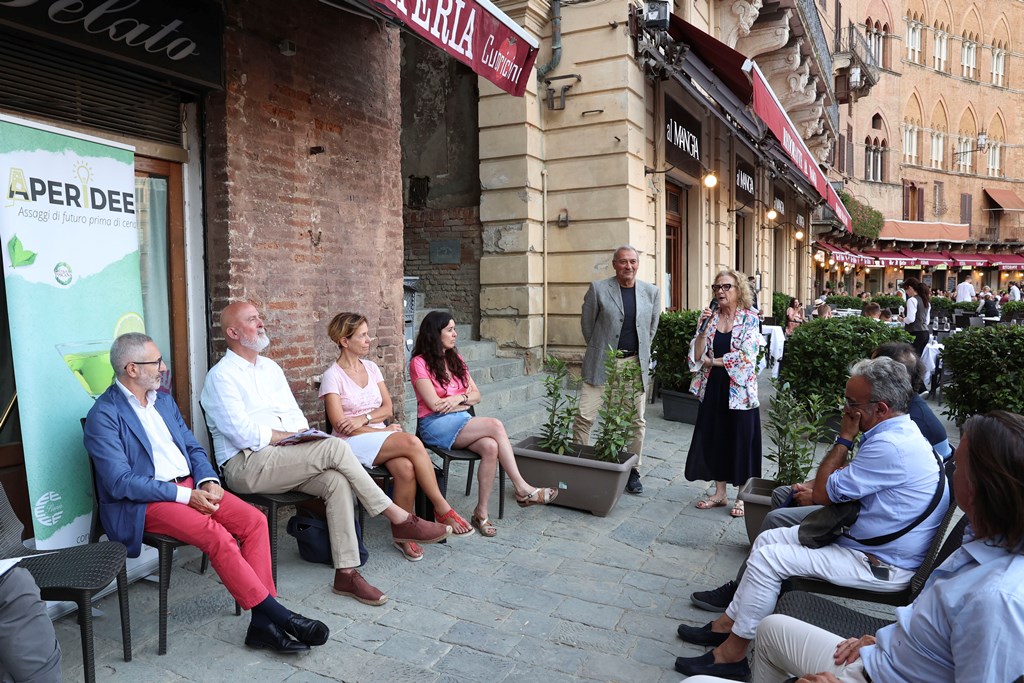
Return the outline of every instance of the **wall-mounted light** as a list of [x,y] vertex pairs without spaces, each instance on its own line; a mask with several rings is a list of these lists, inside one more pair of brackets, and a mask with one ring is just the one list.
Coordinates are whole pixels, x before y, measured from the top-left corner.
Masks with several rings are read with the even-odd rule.
[[309,148],[309,153],[311,156],[325,153],[326,150],[324,146],[320,145],[316,145],[318,146],[313,146]]
[[716,174],[710,170],[706,170],[706,172],[704,173],[702,182],[705,187],[710,189],[716,187],[718,183],[718,179]]
[[569,227],[569,215],[567,209],[563,209],[559,212],[556,223],[558,227]]
[[282,55],[289,57],[294,56],[297,51],[296,44],[292,41],[288,39],[283,39],[278,45],[279,50]]
[[803,231],[798,229],[794,234],[794,238],[798,241],[802,241],[804,237],[804,233]]
[[[754,206],[759,204],[763,206],[767,209],[765,216],[767,220],[772,221],[776,220],[779,214],[776,209],[764,201],[754,197],[752,201]],[[738,208],[727,210],[730,212],[739,212],[751,206],[751,202],[747,202]]]

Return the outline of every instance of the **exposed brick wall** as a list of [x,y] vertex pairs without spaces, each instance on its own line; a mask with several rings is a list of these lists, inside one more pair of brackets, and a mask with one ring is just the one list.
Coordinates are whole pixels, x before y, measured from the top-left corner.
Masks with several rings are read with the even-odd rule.
[[[205,126],[208,287],[214,324],[222,307],[232,300],[249,300],[260,309],[273,342],[267,354],[281,365],[303,410],[313,423],[322,420],[323,412],[313,381],[336,357],[337,349],[326,336],[326,325],[336,313],[353,309],[366,315],[378,343],[370,355],[380,366],[400,412],[405,374],[402,315],[403,236],[400,148],[399,38],[396,31],[312,0],[293,0],[285,13],[274,0],[224,0],[226,23],[224,42],[225,91],[207,97]],[[219,328],[211,334],[211,361],[219,360],[225,348]],[[282,56],[277,44],[285,37],[297,43],[295,56]],[[324,146],[323,154],[310,155],[313,146]]]
[[[421,277],[418,288],[424,295],[424,306],[428,308],[448,308],[458,324],[471,324],[475,333],[479,332],[480,308],[479,298],[480,288],[479,265],[482,252],[482,233],[478,206],[414,210],[405,208],[405,275]],[[430,264],[430,241],[435,239],[460,239],[461,255],[460,264]]]

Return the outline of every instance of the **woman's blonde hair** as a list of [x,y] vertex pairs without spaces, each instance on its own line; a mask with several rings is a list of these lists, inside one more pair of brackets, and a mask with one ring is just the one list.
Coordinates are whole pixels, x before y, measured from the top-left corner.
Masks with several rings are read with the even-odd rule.
[[360,314],[352,312],[343,312],[335,316],[329,324],[327,329],[330,339],[340,347],[340,340],[349,338],[354,335],[359,326],[368,322],[367,318]]
[[723,269],[716,274],[715,281],[724,276],[730,277],[735,281],[735,285],[737,289],[737,304],[739,309],[750,309],[753,303],[753,294],[748,282],[746,275],[734,269]]

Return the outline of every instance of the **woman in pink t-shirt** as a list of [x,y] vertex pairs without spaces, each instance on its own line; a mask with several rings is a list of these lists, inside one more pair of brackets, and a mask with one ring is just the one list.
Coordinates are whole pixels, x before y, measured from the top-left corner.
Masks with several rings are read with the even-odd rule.
[[[368,353],[372,339],[369,335],[367,318],[357,313],[340,313],[328,325],[329,336],[340,348],[340,356],[324,373],[321,383],[320,396],[324,401],[328,420],[335,434],[346,440],[359,460],[366,467],[383,465],[394,478],[393,500],[398,506],[410,512],[414,512],[414,500],[418,483],[434,507],[437,521],[451,526],[455,535],[471,535],[475,530],[449,504],[439,490],[433,464],[422,443],[416,436],[403,432],[399,424],[385,424],[393,415],[392,401],[378,365],[364,358]],[[410,562],[422,559],[422,548],[416,543],[394,544]]]
[[488,502],[499,461],[513,483],[518,504],[523,507],[550,503],[558,495],[555,489],[533,487],[524,480],[518,469],[509,439],[502,423],[495,418],[471,416],[467,411],[481,400],[481,394],[470,376],[465,362],[457,352],[455,322],[447,312],[433,311],[425,316],[418,333],[410,366],[410,376],[417,396],[419,435],[427,445],[445,448],[469,449],[481,456],[481,463],[478,472],[478,502],[470,522],[484,536],[493,537],[497,530],[488,518]]

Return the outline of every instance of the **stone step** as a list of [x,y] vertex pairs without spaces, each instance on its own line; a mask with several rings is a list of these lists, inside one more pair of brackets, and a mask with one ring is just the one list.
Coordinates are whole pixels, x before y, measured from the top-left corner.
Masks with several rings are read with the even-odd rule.
[[484,400],[478,407],[477,415],[500,418],[513,443],[527,436],[538,433],[547,416],[547,410],[543,403],[543,398],[536,398],[516,403],[498,410],[490,409]]
[[486,395],[487,391],[481,388],[487,385],[502,380],[523,376],[524,363],[522,359],[510,358],[497,358],[493,357],[468,363],[471,376],[483,393]]
[[474,367],[475,361],[495,358],[496,350],[496,344],[492,341],[474,341],[462,336],[460,331],[457,346],[459,352],[467,363],[475,380]]

